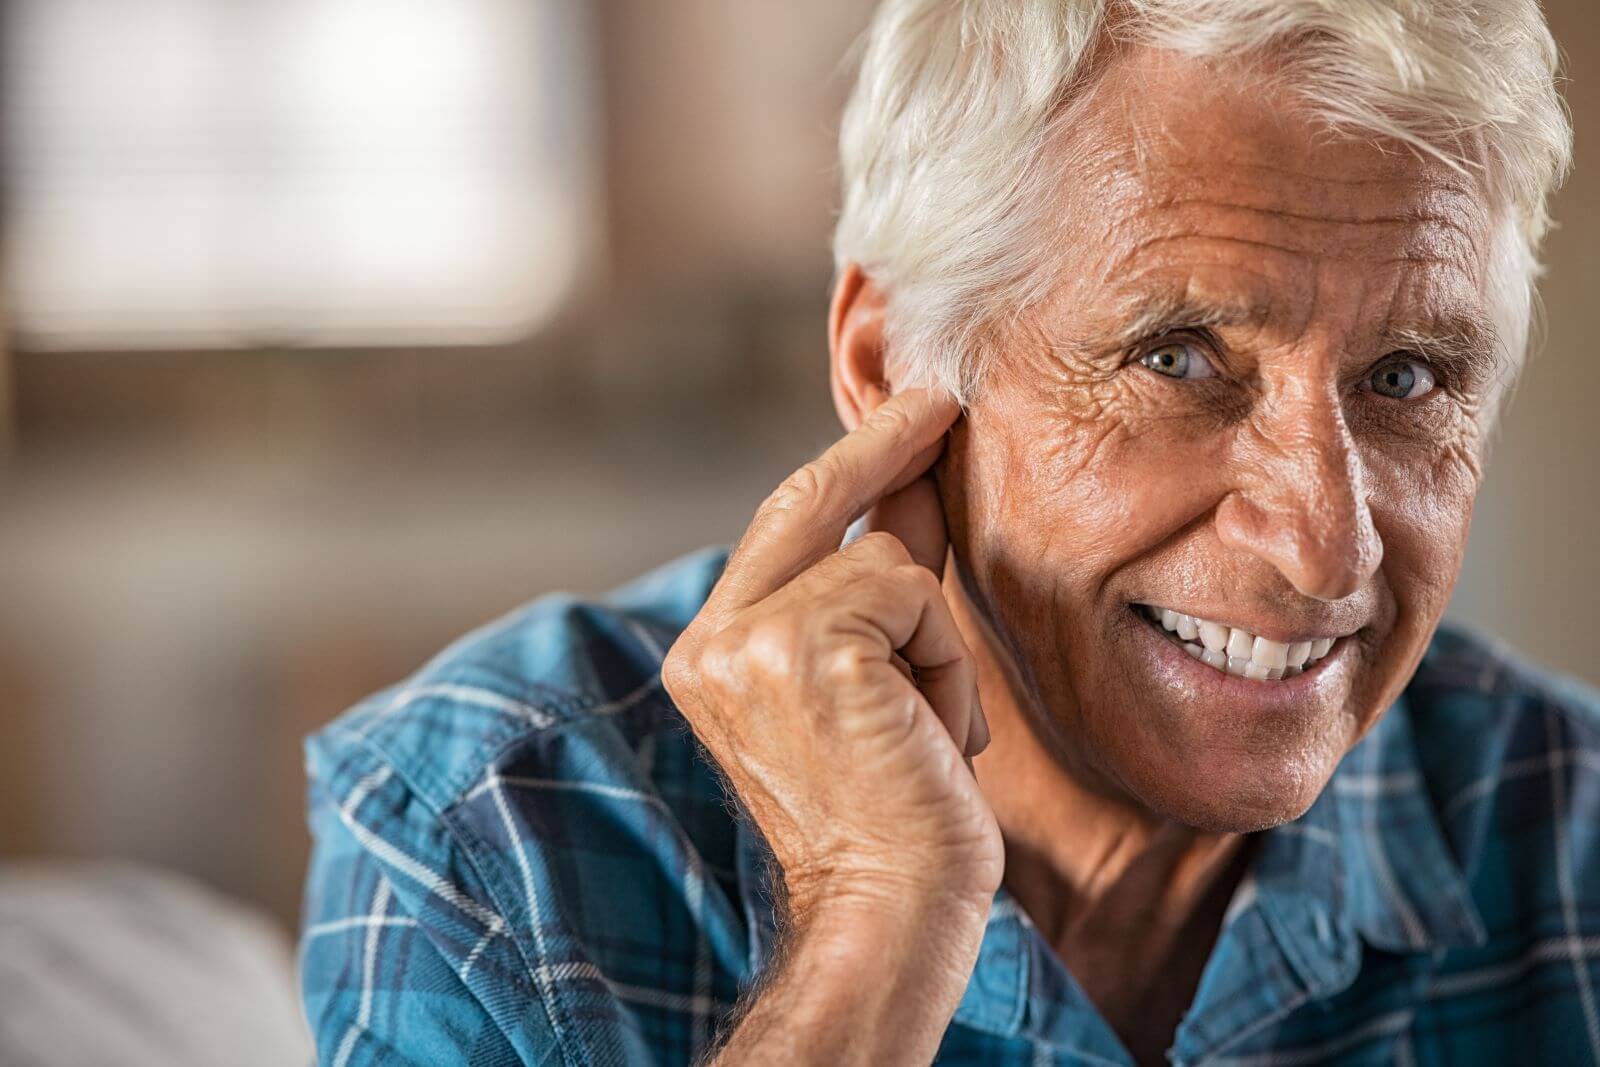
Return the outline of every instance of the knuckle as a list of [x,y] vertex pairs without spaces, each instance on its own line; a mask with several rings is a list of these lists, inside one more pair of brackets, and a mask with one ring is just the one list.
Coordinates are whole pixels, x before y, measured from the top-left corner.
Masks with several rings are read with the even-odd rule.
[[903,542],[895,535],[886,531],[875,530],[864,534],[851,546],[855,554],[888,569],[911,563],[912,557]]
[[682,703],[683,698],[688,695],[696,672],[693,666],[694,653],[690,651],[687,637],[681,637],[672,646],[662,661],[661,672],[663,686],[676,703]]
[[868,689],[877,683],[879,673],[871,661],[863,657],[858,650],[851,648],[841,648],[828,655],[821,665],[820,675],[825,685],[832,691]]
[[791,511],[810,506],[826,497],[833,482],[832,476],[819,461],[813,461],[792,472],[767,499],[766,511]]
[[930,596],[942,596],[942,586],[938,577],[928,568],[914,562],[898,564],[890,573],[895,581],[914,591]]
[[877,407],[865,420],[865,424],[875,430],[898,436],[905,434],[912,428],[912,421],[908,412],[899,403],[884,403]]
[[735,682],[740,672],[741,649],[744,643],[735,629],[729,628],[720,632],[704,644],[700,650],[693,668],[701,683],[726,689]]
[[762,621],[751,628],[742,641],[743,657],[752,669],[766,676],[791,677],[799,669],[802,657],[802,639],[798,622],[788,617],[779,617]]

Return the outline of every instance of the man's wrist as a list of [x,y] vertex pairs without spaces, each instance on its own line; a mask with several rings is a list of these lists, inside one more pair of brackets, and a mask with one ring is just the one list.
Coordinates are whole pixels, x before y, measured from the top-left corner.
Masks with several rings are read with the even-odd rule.
[[925,916],[956,922],[976,922],[980,928],[986,921],[993,897],[993,889],[976,889],[950,881],[937,873],[919,874],[876,865],[858,864],[818,873],[785,871],[781,880],[784,888],[783,910],[792,925],[805,927],[820,917],[828,923],[896,926]]
[[858,883],[807,896],[801,908],[793,914],[767,980],[718,1062],[738,1062],[746,1055],[798,1063],[925,1063],[931,1060],[968,983],[982,941],[990,900],[976,895],[940,892],[892,894],[884,883]]
[[925,943],[928,930],[946,930],[951,940],[960,940],[964,935],[980,941],[992,902],[992,895],[957,891],[941,887],[886,884],[855,879],[848,882],[807,886],[803,892],[790,892],[785,909],[788,923],[795,933],[883,942],[909,936],[918,944]]
[[813,971],[814,977],[849,976],[841,984],[851,998],[859,998],[868,986],[883,993],[882,1011],[901,1020],[901,1025],[912,1026],[923,1016],[935,1019],[940,1033],[962,997],[976,960],[986,926],[988,903],[946,898],[906,901],[898,911],[856,898],[842,898],[818,904],[803,923],[790,931],[794,957],[805,956],[802,966]]

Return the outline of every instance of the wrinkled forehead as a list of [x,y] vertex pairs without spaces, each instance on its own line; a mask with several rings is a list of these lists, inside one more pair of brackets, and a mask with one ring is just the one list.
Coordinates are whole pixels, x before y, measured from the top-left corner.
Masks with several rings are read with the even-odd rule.
[[1339,304],[1352,317],[1404,306],[1414,314],[1478,308],[1490,317],[1493,232],[1488,200],[1479,179],[1394,141],[1335,133],[1309,116],[1258,71],[1143,50],[1117,58],[1078,107],[1062,143],[1068,175],[1062,223],[1075,234],[1065,243],[1077,277],[1094,285],[1104,297],[1166,277],[1189,288],[1226,290],[1229,298],[1294,318],[1313,314],[1312,303]]

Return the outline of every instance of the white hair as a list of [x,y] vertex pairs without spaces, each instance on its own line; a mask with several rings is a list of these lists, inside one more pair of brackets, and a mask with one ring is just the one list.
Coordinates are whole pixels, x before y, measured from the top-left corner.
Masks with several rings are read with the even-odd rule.
[[1459,168],[1481,168],[1504,233],[1496,291],[1513,305],[1504,312],[1520,339],[1505,338],[1520,350],[1526,343],[1538,268],[1538,247],[1550,223],[1545,202],[1571,162],[1571,129],[1556,88],[1557,51],[1536,0],[883,0],[868,31],[859,78],[845,111],[840,136],[843,201],[835,236],[835,265],[859,264],[887,295],[886,327],[891,363],[907,378],[969,399],[978,384],[991,333],[1042,298],[1051,284],[1037,227],[1054,189],[1043,151],[1090,79],[1091,55],[1111,37],[1207,58],[1282,50],[1297,104],[1337,130],[1390,137]]

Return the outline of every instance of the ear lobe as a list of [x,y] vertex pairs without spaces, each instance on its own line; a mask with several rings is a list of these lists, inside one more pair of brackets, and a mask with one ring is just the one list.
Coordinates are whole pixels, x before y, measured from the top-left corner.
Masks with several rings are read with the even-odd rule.
[[887,346],[884,327],[886,296],[854,262],[846,265],[835,284],[829,313],[830,385],[837,413],[847,432],[856,429],[867,416],[891,395],[892,389],[887,379]]

